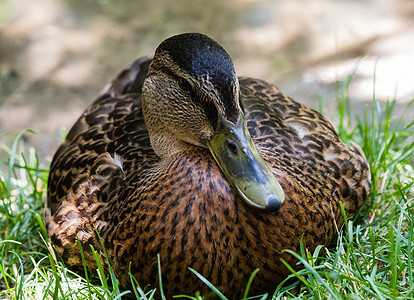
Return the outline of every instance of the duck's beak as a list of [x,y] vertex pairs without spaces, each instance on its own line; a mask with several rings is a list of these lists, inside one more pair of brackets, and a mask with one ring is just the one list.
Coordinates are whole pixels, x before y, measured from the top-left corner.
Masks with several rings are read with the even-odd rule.
[[241,113],[238,121],[233,123],[219,116],[217,129],[212,139],[207,142],[207,146],[221,169],[234,188],[247,204],[256,208],[270,212],[277,212],[284,202],[285,196],[282,188],[277,180],[268,167],[256,148],[248,131],[243,113]]

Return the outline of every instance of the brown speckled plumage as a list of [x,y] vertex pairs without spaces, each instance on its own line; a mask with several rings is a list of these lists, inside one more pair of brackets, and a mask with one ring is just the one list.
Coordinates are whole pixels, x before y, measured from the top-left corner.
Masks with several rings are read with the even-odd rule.
[[249,78],[239,78],[240,98],[249,131],[259,151],[284,190],[285,202],[279,210],[272,214],[257,210],[245,204],[234,191],[207,148],[188,144],[182,150],[166,158],[160,159],[153,150],[141,108],[141,89],[151,59],[141,59],[125,70],[105,88],[102,94],[77,121],[53,159],[49,178],[47,228],[52,241],[60,254],[70,265],[82,265],[75,235],[80,239],[88,266],[95,266],[95,260],[90,250],[89,244],[103,253],[94,228],[99,232],[114,270],[123,287],[129,287],[129,268],[140,284],[156,288],[158,280],[157,253],[161,258],[163,286],[167,296],[182,293],[207,292],[207,288],[187,267],[195,269],[234,300],[241,295],[250,275],[257,267],[261,269],[253,283],[252,293],[272,291],[289,273],[280,261],[281,257],[295,267],[296,262],[284,249],[299,251],[302,236],[305,247],[311,250],[320,244],[329,245],[343,221],[339,201],[343,203],[348,215],[353,215],[366,199],[370,183],[369,167],[360,148],[353,144],[350,148],[341,142],[330,123],[317,112],[283,95],[275,86],[260,80]]

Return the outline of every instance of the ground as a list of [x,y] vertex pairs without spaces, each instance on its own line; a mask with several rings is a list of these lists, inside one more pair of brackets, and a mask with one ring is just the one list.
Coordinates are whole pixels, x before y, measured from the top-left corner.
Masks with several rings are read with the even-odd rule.
[[[36,147],[42,161],[46,166],[61,141],[62,131],[69,130],[72,124],[108,81],[137,57],[151,55],[158,44],[165,38],[176,33],[194,31],[206,33],[222,44],[234,60],[238,74],[261,78],[274,83],[290,96],[317,109],[322,108],[327,117],[335,123],[335,83],[343,81],[349,73],[354,75],[350,90],[351,107],[355,114],[362,115],[366,104],[371,104],[374,89],[378,100],[397,99],[396,114],[401,114],[407,102],[414,98],[414,6],[411,0],[330,0],[287,1],[233,0],[229,1],[213,0],[207,2],[200,0],[157,1],[145,0],[136,1],[96,0],[0,0],[0,145],[9,145],[19,131],[30,128],[38,133],[25,135],[26,144]],[[405,111],[407,122],[414,119],[414,111]]]

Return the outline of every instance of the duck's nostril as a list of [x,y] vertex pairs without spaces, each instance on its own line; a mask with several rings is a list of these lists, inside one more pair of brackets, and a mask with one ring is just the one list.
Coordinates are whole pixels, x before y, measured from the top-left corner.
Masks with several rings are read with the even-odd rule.
[[236,155],[238,154],[238,149],[236,148],[238,148],[235,142],[230,140],[231,141],[227,141],[227,147],[230,151],[232,153]]

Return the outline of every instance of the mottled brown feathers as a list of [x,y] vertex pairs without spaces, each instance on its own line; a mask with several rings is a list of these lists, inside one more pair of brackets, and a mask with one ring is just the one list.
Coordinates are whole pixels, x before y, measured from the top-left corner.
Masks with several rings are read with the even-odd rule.
[[284,96],[276,87],[260,80],[240,77],[240,95],[249,131],[259,150],[285,191],[286,202],[276,214],[269,214],[252,209],[240,200],[206,148],[188,145],[188,149],[161,161],[153,152],[141,109],[141,86],[148,69],[149,59],[142,59],[135,63],[107,86],[100,97],[82,115],[70,131],[66,140],[56,153],[51,166],[49,181],[47,229],[56,249],[69,264],[80,266],[81,262],[76,234],[81,242],[88,266],[96,266],[89,244],[102,253],[102,248],[95,233],[95,227],[101,237],[116,275],[125,289],[129,287],[129,267],[141,286],[157,287],[157,253],[161,259],[163,286],[167,296],[182,293],[207,292],[208,288],[186,268],[191,267],[204,276],[231,298],[240,297],[251,273],[260,268],[252,288],[253,292],[272,291],[289,273],[280,261],[281,257],[295,268],[297,262],[283,250],[299,251],[301,238],[305,247],[311,250],[320,244],[329,245],[343,222],[339,201],[343,203],[348,216],[354,215],[367,196],[369,189],[369,168],[362,151],[357,145],[349,147],[341,142],[330,123],[318,113]]

